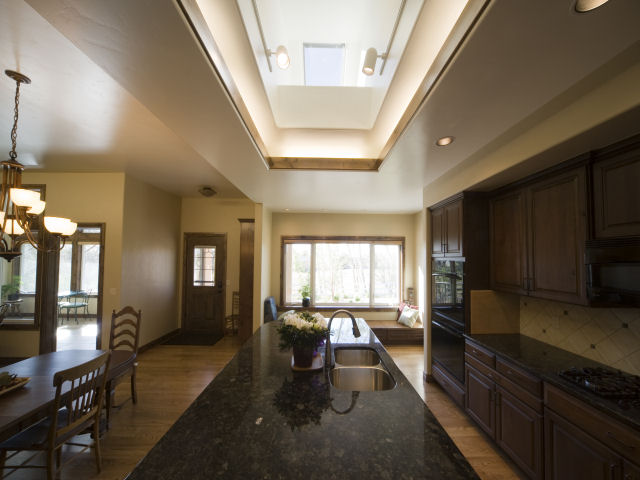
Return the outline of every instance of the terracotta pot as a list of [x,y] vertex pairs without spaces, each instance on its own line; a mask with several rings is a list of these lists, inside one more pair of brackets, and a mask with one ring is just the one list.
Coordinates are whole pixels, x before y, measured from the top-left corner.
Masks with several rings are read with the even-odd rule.
[[295,346],[293,348],[294,365],[299,368],[307,368],[311,367],[313,361],[314,351],[314,347],[300,346],[301,347]]

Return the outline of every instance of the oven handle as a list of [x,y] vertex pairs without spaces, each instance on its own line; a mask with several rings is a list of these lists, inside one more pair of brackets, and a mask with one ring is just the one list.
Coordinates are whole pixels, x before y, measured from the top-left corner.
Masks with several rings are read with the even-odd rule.
[[462,338],[463,334],[461,332],[457,331],[450,327],[442,324],[432,319],[432,325],[434,324],[452,334],[458,337]]

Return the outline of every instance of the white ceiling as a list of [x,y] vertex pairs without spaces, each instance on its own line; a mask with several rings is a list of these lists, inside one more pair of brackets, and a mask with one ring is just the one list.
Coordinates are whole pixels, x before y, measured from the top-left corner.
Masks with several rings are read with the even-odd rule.
[[[546,119],[555,116],[610,79],[639,66],[640,1],[614,0],[587,15],[574,14],[571,0],[540,0],[536,1],[492,0],[484,15],[378,172],[268,171],[214,71],[197,44],[177,5],[169,0],[27,0],[0,0],[0,67],[18,70],[32,77],[33,84],[23,87],[18,145],[19,158],[33,158],[47,171],[123,171],[177,195],[193,195],[199,185],[210,184],[224,197],[244,195],[271,208],[307,211],[417,212],[422,206],[423,186],[435,183],[457,168],[473,164]],[[8,153],[14,85],[6,76],[0,83],[0,149]],[[640,104],[639,91],[628,91],[619,99],[630,109]],[[457,140],[448,148],[434,147],[436,137],[452,133]],[[427,0],[426,8],[448,0]],[[559,162],[567,157],[558,156],[545,162]],[[594,123],[600,114],[593,105]],[[599,137],[604,142],[616,139],[610,136]],[[588,145],[577,141],[574,150]],[[327,141],[319,132],[317,142]]]

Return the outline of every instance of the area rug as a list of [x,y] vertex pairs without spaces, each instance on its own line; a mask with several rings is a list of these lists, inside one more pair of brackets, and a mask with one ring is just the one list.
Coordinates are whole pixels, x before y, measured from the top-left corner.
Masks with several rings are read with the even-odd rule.
[[218,336],[220,335],[210,334],[184,333],[180,333],[164,342],[164,345],[193,345],[202,346],[213,345],[223,337]]

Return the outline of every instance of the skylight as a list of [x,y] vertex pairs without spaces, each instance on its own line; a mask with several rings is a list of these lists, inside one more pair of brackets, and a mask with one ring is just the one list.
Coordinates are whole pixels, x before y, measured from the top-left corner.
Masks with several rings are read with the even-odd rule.
[[304,43],[304,84],[307,86],[344,86],[344,68],[345,48],[345,44],[322,44]]

